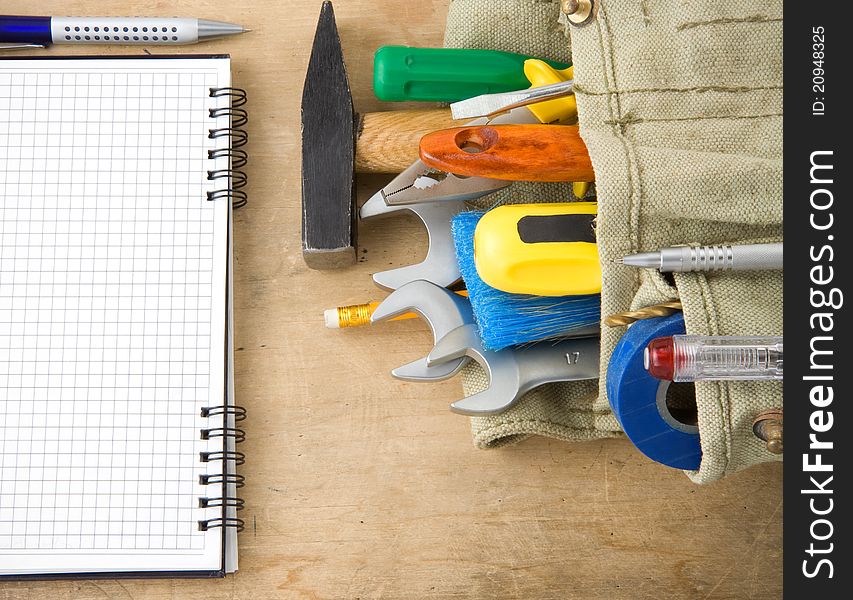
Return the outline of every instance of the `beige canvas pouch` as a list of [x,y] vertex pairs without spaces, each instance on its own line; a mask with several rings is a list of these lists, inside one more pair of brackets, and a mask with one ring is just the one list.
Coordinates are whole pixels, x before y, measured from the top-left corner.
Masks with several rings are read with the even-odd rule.
[[[782,335],[782,272],[681,274],[669,279],[653,270],[639,270],[612,263],[625,254],[685,243],[710,244],[782,241],[782,4],[780,0],[722,4],[706,0],[685,3],[677,0],[598,0],[595,18],[583,28],[561,23],[559,3],[536,0],[454,0],[449,7],[445,45],[506,50],[574,62],[580,130],[595,167],[599,215],[597,232],[603,272],[602,315],[681,298],[688,333],[712,335]],[[624,329],[603,327],[600,381],[545,385],[526,395],[517,405],[499,416],[471,419],[474,442],[482,449],[509,444],[537,434],[571,441],[621,435],[605,393],[605,378],[609,358]],[[777,459],[752,432],[752,419],[763,410],[782,407],[782,384],[766,382],[702,382],[695,384],[703,459],[699,470],[687,474],[697,483],[707,483],[756,463]],[[571,200],[568,187],[526,184],[500,200],[505,202]],[[464,371],[463,385],[466,395],[485,388],[485,374],[474,365]]]

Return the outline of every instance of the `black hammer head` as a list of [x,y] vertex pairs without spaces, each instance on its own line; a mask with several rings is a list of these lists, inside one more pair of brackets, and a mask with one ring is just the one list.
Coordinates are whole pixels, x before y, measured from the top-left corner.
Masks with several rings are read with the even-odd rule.
[[302,100],[302,239],[304,260],[309,267],[316,269],[334,269],[354,264],[356,257],[356,226],[354,172],[354,111],[341,46],[331,1],[326,0],[322,5],[304,85]]

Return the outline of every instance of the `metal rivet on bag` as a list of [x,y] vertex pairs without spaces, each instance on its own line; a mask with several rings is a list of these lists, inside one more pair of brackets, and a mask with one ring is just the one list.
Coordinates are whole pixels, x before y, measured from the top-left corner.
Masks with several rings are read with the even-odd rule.
[[770,409],[759,414],[753,421],[753,433],[760,439],[766,442],[767,450],[774,454],[783,454],[783,409]]
[[561,10],[567,17],[570,23],[575,26],[582,26],[587,24],[593,20],[596,8],[594,0],[560,0]]

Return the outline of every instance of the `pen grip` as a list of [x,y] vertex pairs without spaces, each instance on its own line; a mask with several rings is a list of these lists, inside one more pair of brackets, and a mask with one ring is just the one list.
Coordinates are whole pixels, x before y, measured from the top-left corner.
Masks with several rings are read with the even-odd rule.
[[198,20],[191,18],[125,17],[51,17],[50,22],[50,33],[54,44],[103,44],[148,45],[155,43],[161,45],[173,45],[192,44],[198,42]]
[[768,244],[760,244],[732,246],[732,266],[733,270],[766,270],[781,269],[783,265],[783,243],[770,243]]
[[662,272],[706,272],[730,270],[742,271],[757,270],[775,270],[782,269],[783,249],[783,243],[770,243],[766,244],[699,246],[695,247],[683,246],[662,249]]

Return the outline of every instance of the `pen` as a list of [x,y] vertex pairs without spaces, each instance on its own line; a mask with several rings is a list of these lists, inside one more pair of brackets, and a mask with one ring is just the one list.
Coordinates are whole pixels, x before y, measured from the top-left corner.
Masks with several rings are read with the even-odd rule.
[[690,382],[702,380],[781,380],[783,376],[783,338],[774,336],[718,336],[675,335],[653,339],[644,350],[644,367],[655,378],[677,382]]
[[223,22],[191,18],[124,17],[87,17],[11,16],[0,16],[0,50],[33,47],[46,47],[52,44],[118,44],[141,45],[158,44],[173,45],[194,44],[199,42],[238,34],[248,31],[239,25]]
[[642,268],[656,268],[663,272],[717,271],[724,270],[779,270],[783,268],[783,243],[770,243],[768,244],[702,246],[695,247],[681,246],[664,248],[657,252],[648,252],[629,255],[616,260],[617,263]]

